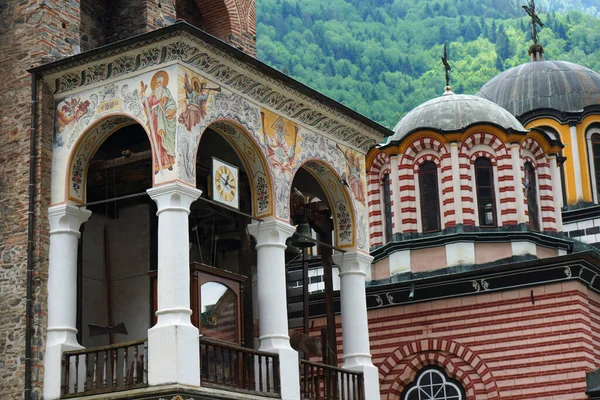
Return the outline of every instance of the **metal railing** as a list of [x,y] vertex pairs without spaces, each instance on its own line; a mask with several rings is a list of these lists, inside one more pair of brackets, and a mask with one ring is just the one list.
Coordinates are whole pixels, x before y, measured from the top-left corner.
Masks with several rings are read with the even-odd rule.
[[277,354],[258,351],[213,339],[200,335],[201,386],[208,387],[214,387],[251,394],[270,397],[280,397],[279,358]]
[[147,340],[141,340],[87,349],[68,351],[63,353],[62,368],[62,398],[132,389],[147,386]]
[[364,400],[364,385],[362,373],[316,363],[305,360],[300,360],[300,380],[301,398],[307,400]]

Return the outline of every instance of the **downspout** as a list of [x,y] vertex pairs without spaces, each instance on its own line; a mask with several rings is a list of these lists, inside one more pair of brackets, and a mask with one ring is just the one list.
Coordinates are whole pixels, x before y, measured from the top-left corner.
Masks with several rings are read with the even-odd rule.
[[31,116],[30,139],[29,164],[28,222],[27,243],[27,271],[26,294],[26,321],[25,344],[25,377],[24,400],[30,400],[32,385],[31,379],[32,349],[32,303],[33,281],[33,264],[34,242],[34,229],[35,217],[34,213],[35,205],[35,192],[36,152],[37,142],[36,138],[37,114],[37,87],[38,75],[35,73],[31,73]]

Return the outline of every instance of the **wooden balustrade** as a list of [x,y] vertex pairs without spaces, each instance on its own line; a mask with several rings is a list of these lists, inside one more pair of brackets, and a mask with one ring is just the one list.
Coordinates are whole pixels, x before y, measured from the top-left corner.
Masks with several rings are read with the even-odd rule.
[[69,351],[63,353],[62,372],[62,397],[69,397],[124,390],[147,386],[147,340],[141,340],[94,348]]
[[360,372],[356,372],[327,365],[312,362],[304,360],[300,360],[300,380],[301,398],[307,400],[364,400],[364,389],[363,374]]
[[214,387],[268,397],[280,397],[279,356],[275,354],[253,350],[225,342],[200,336],[201,382],[201,386]]

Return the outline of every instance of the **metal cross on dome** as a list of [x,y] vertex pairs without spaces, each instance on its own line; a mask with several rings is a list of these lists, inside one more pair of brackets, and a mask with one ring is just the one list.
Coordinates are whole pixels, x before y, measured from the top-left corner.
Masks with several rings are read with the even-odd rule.
[[445,43],[444,45],[444,51],[443,56],[441,59],[444,65],[445,70],[446,86],[450,86],[450,81],[449,72],[451,69],[451,68],[448,62],[447,53],[447,48]]
[[535,0],[529,0],[527,5],[523,5],[522,7],[527,13],[531,17],[532,29],[532,39],[534,44],[538,44],[538,30],[537,25],[539,25],[539,28],[543,28],[544,26],[537,14],[535,6]]

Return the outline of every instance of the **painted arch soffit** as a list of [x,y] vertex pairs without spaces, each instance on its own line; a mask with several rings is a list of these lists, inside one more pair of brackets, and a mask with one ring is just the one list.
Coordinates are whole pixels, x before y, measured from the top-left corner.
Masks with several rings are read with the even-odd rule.
[[85,86],[97,84],[110,79],[121,78],[129,74],[137,73],[169,63],[180,62],[196,69],[204,75],[220,85],[230,88],[257,103],[265,106],[285,116],[331,136],[337,140],[365,153],[383,138],[380,133],[321,103],[258,71],[254,68],[234,58],[186,32],[174,32],[159,38],[152,39],[92,57],[68,67],[59,67],[48,71],[45,79],[50,85],[56,95],[77,90]]

